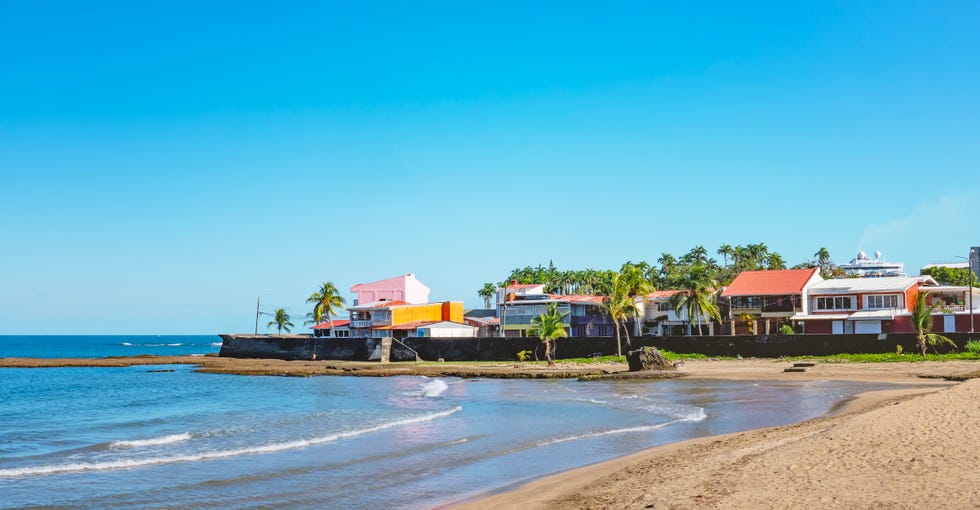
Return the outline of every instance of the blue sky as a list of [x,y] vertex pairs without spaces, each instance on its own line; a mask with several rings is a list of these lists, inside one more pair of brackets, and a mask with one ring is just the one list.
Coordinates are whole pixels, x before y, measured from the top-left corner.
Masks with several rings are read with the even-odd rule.
[[325,279],[340,287],[412,272],[432,288],[432,300],[455,299],[476,307],[482,282],[501,280],[513,267],[553,262],[562,269],[615,268],[628,259],[655,261],[663,251],[681,254],[694,245],[765,243],[795,265],[825,245],[838,263],[878,248],[913,272],[924,263],[954,260],[980,241],[976,197],[980,197],[980,65],[980,7],[974,2],[776,2],[745,5],[708,2],[484,3],[452,2],[35,2],[0,3],[0,225],[0,334],[191,333],[244,332],[252,329],[257,295],[267,309],[286,307],[300,325],[306,297]]

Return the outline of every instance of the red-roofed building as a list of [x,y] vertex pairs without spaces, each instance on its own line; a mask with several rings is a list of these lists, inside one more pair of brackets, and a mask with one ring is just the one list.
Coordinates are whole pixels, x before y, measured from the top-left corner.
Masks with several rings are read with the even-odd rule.
[[314,337],[319,337],[345,338],[350,336],[349,324],[350,320],[342,320],[337,319],[325,322],[312,326]]
[[735,323],[735,333],[744,334],[766,334],[775,333],[781,324],[788,324],[790,318],[797,314],[806,314],[808,309],[807,301],[804,297],[807,288],[823,281],[818,268],[805,269],[749,271],[741,272],[724,291],[721,296],[730,300],[730,317]]

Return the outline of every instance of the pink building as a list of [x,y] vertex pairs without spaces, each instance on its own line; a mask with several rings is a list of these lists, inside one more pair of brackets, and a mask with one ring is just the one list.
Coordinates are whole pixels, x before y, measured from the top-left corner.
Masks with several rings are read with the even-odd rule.
[[423,304],[428,302],[430,289],[415,278],[414,274],[409,274],[364,284],[353,285],[350,289],[351,293],[355,295],[353,306],[381,301],[403,301],[410,304]]

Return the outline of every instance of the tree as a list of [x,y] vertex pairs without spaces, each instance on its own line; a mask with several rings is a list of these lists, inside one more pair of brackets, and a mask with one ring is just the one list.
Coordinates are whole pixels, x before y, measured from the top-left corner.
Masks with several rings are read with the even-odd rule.
[[[622,356],[621,338],[620,329],[625,323],[628,317],[637,315],[637,307],[630,293],[631,284],[629,275],[624,277],[621,273],[615,273],[612,278],[612,286],[611,291],[605,298],[603,306],[613,321],[614,325],[615,334],[617,341],[617,355]],[[627,345],[631,345],[627,329]]]
[[730,244],[724,244],[717,250],[717,254],[722,255],[724,260],[724,264],[727,269],[728,266],[728,257],[734,257],[734,250]]
[[694,266],[690,272],[683,292],[675,294],[670,300],[670,304],[679,315],[683,312],[687,313],[689,323],[692,328],[697,320],[698,335],[703,335],[702,325],[699,318],[713,319],[719,321],[721,320],[719,309],[715,303],[714,294],[717,283],[705,270],[703,266]]
[[786,269],[786,264],[784,260],[779,253],[774,252],[769,255],[767,261],[767,269],[772,270],[779,270]]
[[478,291],[478,295],[484,299],[485,307],[487,309],[491,308],[490,303],[491,298],[496,294],[496,288],[493,284],[488,282]]
[[274,319],[267,324],[267,327],[277,326],[279,335],[283,334],[281,333],[284,328],[288,334],[290,332],[290,328],[295,326],[290,321],[290,317],[283,308],[280,308],[275,311]]
[[333,329],[332,317],[336,315],[336,311],[345,304],[345,300],[339,293],[336,287],[333,283],[328,281],[323,283],[320,289],[312,294],[306,302],[314,304],[313,315],[313,319],[316,323],[320,323],[325,316],[330,322],[331,330]]
[[[941,285],[966,286],[971,286],[970,282],[971,272],[969,268],[954,268],[938,266],[921,270],[921,274],[931,276]],[[975,287],[980,286],[975,275],[972,284]]]
[[554,365],[552,353],[551,343],[560,338],[564,338],[568,336],[567,332],[564,325],[564,319],[568,316],[570,312],[558,312],[558,303],[551,303],[546,310],[546,312],[531,319],[532,328],[531,333],[539,338],[545,344],[545,354],[548,365]]
[[816,253],[814,253],[814,258],[816,259],[819,266],[824,267],[829,264],[831,260],[829,252],[826,247],[820,247]]
[[935,352],[937,344],[942,343],[950,345],[955,349],[955,344],[952,340],[945,336],[931,333],[933,322],[932,314],[938,306],[937,304],[927,305],[926,302],[929,293],[923,291],[918,294],[915,304],[912,309],[910,318],[913,330],[917,336],[918,345],[924,357],[928,346],[932,346]]

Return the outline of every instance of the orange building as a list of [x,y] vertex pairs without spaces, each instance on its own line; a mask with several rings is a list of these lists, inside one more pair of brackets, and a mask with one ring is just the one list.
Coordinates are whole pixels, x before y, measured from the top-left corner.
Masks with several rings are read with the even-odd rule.
[[463,323],[463,301],[447,301],[439,303],[413,304],[398,300],[395,301],[379,301],[349,308],[351,337],[359,337],[363,338],[392,336],[398,338],[408,336],[420,326],[431,323],[444,321]]

